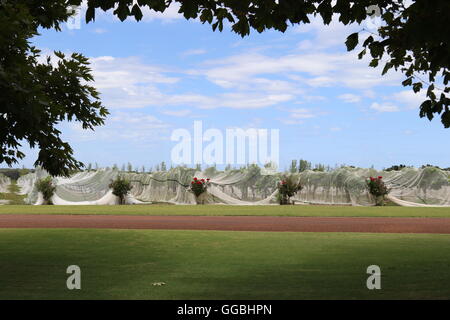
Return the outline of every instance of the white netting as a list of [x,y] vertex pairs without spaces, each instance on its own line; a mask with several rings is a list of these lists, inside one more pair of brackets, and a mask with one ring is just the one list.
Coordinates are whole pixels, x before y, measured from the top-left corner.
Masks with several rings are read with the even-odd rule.
[[8,192],[8,188],[11,183],[11,182],[10,178],[5,176],[6,175],[0,174],[0,193],[4,192]]
[[[303,189],[292,199],[301,204],[360,205],[374,205],[374,198],[367,192],[366,179],[371,176],[381,176],[391,191],[387,198],[401,206],[450,206],[450,195],[449,172],[432,167],[423,169],[406,168],[400,171],[383,172],[372,169],[352,168],[343,167],[329,172],[306,171],[292,175],[302,183]],[[130,195],[127,199],[127,203],[154,202],[164,202],[176,204],[196,204],[196,198],[187,190],[193,177],[202,178],[210,178],[210,185],[206,194],[201,195],[200,202],[205,204],[216,203],[238,205],[276,204],[277,182],[283,177],[282,173],[264,175],[257,166],[250,166],[244,169],[223,171],[216,171],[213,167],[201,172],[185,167],[177,167],[165,172],[144,173],[119,173],[132,183],[133,188]],[[55,178],[56,192],[53,200],[53,204],[116,204],[117,200],[108,187],[110,183],[119,174],[117,170],[101,170],[77,173],[69,178]],[[34,187],[34,181],[47,175],[44,171],[39,170],[20,178],[18,184],[28,195],[26,202],[31,203],[39,203],[38,194]]]

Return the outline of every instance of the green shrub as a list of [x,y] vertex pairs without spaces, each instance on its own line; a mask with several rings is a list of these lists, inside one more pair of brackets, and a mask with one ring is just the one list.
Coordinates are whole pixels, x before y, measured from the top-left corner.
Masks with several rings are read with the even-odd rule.
[[131,183],[127,180],[126,179],[121,177],[122,176],[118,176],[115,180],[111,182],[109,186],[113,191],[112,193],[116,196],[119,197],[119,204],[124,204],[125,202],[125,198],[126,196],[132,188]]
[[298,191],[301,191],[302,187],[300,183],[300,182],[295,181],[295,180],[292,176],[288,176],[278,183],[277,188],[278,188],[278,192],[277,199],[281,205],[289,204],[290,202],[290,198],[295,195]]
[[384,196],[388,194],[390,190],[387,188],[381,176],[377,177],[378,178],[371,177],[367,180],[367,184],[368,190],[371,195],[375,197],[377,206],[381,206],[385,205],[384,198]]
[[48,204],[50,205],[52,204],[51,199],[54,194],[54,192],[56,188],[53,184],[52,176],[48,176],[48,177],[41,179],[36,182],[36,185],[37,191],[42,193],[44,200],[44,204]]

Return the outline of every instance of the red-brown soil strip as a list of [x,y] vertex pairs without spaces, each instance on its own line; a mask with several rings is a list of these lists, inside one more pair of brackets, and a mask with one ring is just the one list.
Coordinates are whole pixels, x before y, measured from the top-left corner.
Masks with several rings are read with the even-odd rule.
[[147,216],[113,215],[0,215],[0,228],[97,228],[120,229],[161,229],[184,230],[213,230],[236,231],[275,231],[298,232],[355,232],[378,233],[427,233],[450,234],[450,218],[394,218],[350,217],[280,217],[246,216]]

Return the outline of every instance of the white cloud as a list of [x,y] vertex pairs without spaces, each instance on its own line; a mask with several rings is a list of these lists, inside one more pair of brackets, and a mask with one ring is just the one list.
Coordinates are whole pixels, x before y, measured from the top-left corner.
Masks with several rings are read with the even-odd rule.
[[304,121],[300,120],[289,119],[281,118],[282,119],[277,119],[281,122],[286,125],[299,125],[304,123]]
[[372,103],[372,104],[370,107],[370,108],[379,112],[396,112],[400,110],[398,107],[390,103]]
[[309,85],[313,87],[328,87],[333,86],[334,83],[335,85],[335,79],[331,77],[326,76],[322,76],[320,77],[316,77],[309,80],[308,81],[308,85]]
[[343,94],[338,96],[339,99],[345,101],[343,102],[352,103],[357,103],[361,101],[361,97],[357,95],[353,94]]
[[184,117],[189,115],[190,113],[191,115],[191,110],[186,109],[182,110],[168,110],[160,112],[166,115],[178,117]]
[[143,11],[143,17],[142,21],[146,21],[147,22],[157,20],[161,20],[167,22],[171,22],[180,19],[184,19],[184,16],[182,14],[178,13],[180,6],[178,3],[174,2],[162,13],[160,12],[156,12],[152,10],[149,10],[148,7],[144,7],[142,11]]
[[414,93],[414,91],[410,89],[411,90],[406,90],[396,93],[391,96],[391,99],[403,105],[408,109],[418,109],[422,103],[422,102],[426,100],[426,94],[424,90],[423,90],[418,93]]
[[192,50],[187,50],[181,53],[182,56],[187,56],[198,55],[202,55],[207,53],[207,51],[203,49],[190,49]]
[[107,30],[102,28],[95,28],[93,31],[93,32],[98,34],[102,34],[107,32]]
[[95,86],[102,94],[102,99],[106,106],[110,108],[142,108],[150,105],[154,105],[165,98],[159,89],[157,85],[172,85],[181,80],[177,77],[168,76],[169,70],[156,66],[143,63],[138,57],[119,58],[108,56],[101,57],[91,58],[92,73],[95,80]]
[[107,118],[103,126],[96,128],[95,132],[88,130],[84,130],[79,123],[75,122],[69,124],[71,139],[85,141],[95,141],[99,140],[106,141],[114,141],[123,140],[129,143],[145,143],[162,139],[167,135],[167,131],[170,125],[162,121],[151,115],[142,113],[122,112],[115,112]]
[[141,62],[139,58],[134,57],[122,58],[117,58],[109,56],[103,56],[90,59],[94,77],[96,82],[96,87],[100,89],[117,88],[119,87],[131,89],[138,84],[150,84],[161,83],[172,84],[178,82],[179,78],[166,76],[164,73],[168,71],[158,67],[149,65]]
[[293,109],[280,109],[287,114],[287,118],[279,118],[278,120],[284,124],[289,125],[296,125],[303,124],[306,119],[310,119],[325,114],[322,112],[316,112],[309,109],[303,108],[295,108]]
[[[393,72],[381,77],[381,70],[368,67],[369,59],[358,60],[357,54],[353,52],[349,53],[336,53],[316,52],[312,53],[291,54],[273,57],[257,53],[245,53],[221,59],[211,60],[205,62],[202,69],[196,70],[191,70],[191,74],[204,76],[213,83],[226,88],[237,87],[247,84],[253,84],[255,78],[267,78],[268,75],[280,77],[287,77],[291,79],[296,76],[300,80],[295,83],[291,82],[291,85],[316,87],[337,86],[367,90],[379,86],[391,86],[398,85],[402,78],[401,74]],[[279,81],[287,81],[283,79]]]
[[222,101],[218,100],[219,106],[241,109],[242,108],[248,108],[252,109],[259,108],[276,105],[279,103],[288,101],[293,99],[294,96],[287,94],[258,94],[236,93],[227,93],[220,96],[224,99]]
[[91,58],[91,64],[95,81],[95,86],[101,91],[103,101],[107,107],[119,109],[128,108],[141,108],[153,106],[189,106],[207,109],[222,107],[241,109],[246,108],[252,109],[273,106],[279,103],[294,100],[296,88],[287,81],[273,81],[263,78],[254,79],[253,87],[247,83],[243,83],[232,91],[209,95],[194,93],[166,93],[161,86],[175,86],[182,78],[169,76],[171,70],[167,70],[161,67],[146,64],[136,57],[118,58],[107,56]]
[[295,119],[302,119],[313,118],[317,115],[310,111],[312,110],[301,108],[297,109],[291,109],[289,110],[290,114],[290,118],[291,117]]
[[324,49],[335,47],[345,48],[345,43],[347,36],[354,32],[361,30],[361,26],[356,24],[348,25],[347,26],[338,21],[338,15],[334,15],[330,25],[324,25],[322,18],[319,16],[311,16],[310,19],[311,23],[298,25],[293,28],[291,32],[294,34],[305,35],[312,35],[314,39],[313,41],[309,40],[303,40],[299,43],[298,48],[300,50],[311,50],[320,51]]

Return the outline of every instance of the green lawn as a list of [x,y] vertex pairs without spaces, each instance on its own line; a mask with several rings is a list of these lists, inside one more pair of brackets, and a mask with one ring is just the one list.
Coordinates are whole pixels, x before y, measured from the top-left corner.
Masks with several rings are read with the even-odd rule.
[[[450,299],[450,235],[372,234],[344,233],[282,233],[199,231],[129,230],[84,230],[2,229],[0,233],[0,299],[243,299]],[[366,268],[373,264],[380,265],[382,274],[382,290],[367,290],[366,285]],[[66,287],[66,267],[73,264],[81,267],[82,289],[70,291]],[[164,286],[153,286],[157,282],[165,282]]]
[[0,214],[98,214],[102,215],[109,214],[142,215],[195,215],[222,216],[226,215],[283,216],[311,216],[374,217],[450,217],[450,208],[417,208],[388,206],[384,207],[362,207],[340,206],[303,206],[299,205],[295,206],[239,206],[217,205],[144,205],[112,206],[53,206],[5,205],[0,207]]

